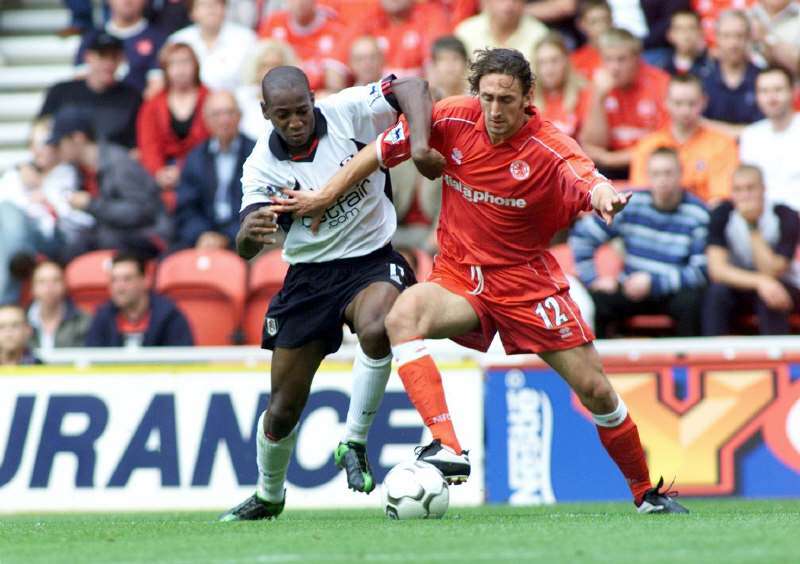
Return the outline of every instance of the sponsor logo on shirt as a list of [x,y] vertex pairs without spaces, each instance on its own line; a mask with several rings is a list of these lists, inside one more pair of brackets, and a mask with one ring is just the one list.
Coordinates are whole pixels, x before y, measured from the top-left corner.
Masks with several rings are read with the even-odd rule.
[[460,193],[466,200],[473,204],[483,203],[507,207],[521,208],[525,208],[527,203],[523,198],[506,198],[495,195],[485,190],[480,190],[467,186],[457,179],[449,175],[444,175],[444,184]]
[[[320,229],[325,229],[332,230],[340,226],[345,224],[359,215],[361,211],[359,207],[362,201],[367,197],[370,183],[370,179],[368,178],[355,185],[351,191],[339,197],[333,205],[326,209],[320,223]],[[300,220],[303,226],[310,229],[312,221],[311,217],[305,216]]]
[[527,179],[530,175],[530,166],[525,161],[521,160],[515,160],[510,164],[509,169],[511,174],[514,179],[521,181]]
[[385,141],[390,144],[394,145],[402,143],[405,139],[405,135],[402,123],[398,123],[385,137]]
[[461,165],[462,164],[463,154],[458,148],[454,148],[451,153],[451,159],[453,163],[457,165]]

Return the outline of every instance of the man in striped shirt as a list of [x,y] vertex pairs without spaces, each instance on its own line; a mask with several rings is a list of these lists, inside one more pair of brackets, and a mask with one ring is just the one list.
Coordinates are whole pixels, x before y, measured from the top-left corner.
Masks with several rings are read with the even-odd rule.
[[[637,314],[666,314],[676,321],[676,331],[679,336],[698,335],[703,290],[707,281],[705,252],[709,221],[709,214],[703,201],[681,188],[681,166],[677,152],[670,148],[659,148],[651,154],[647,166],[651,189],[635,193],[628,205],[610,226],[594,216],[585,218],[576,224],[568,240],[575,257],[579,277],[588,288],[595,303],[596,313],[595,324],[597,337],[608,337],[610,324]],[[593,256],[598,247],[614,238],[621,238],[625,248],[624,271],[618,279],[597,276]]]

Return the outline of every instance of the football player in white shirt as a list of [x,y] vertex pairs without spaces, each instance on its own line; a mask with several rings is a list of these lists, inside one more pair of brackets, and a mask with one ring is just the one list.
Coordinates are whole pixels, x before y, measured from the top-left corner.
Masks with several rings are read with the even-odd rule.
[[224,521],[271,519],[284,509],[286,473],[296,438],[297,425],[307,400],[312,379],[324,357],[340,348],[344,322],[358,335],[359,347],[353,369],[353,389],[344,437],[334,452],[335,463],[346,470],[349,488],[369,493],[376,485],[366,454],[367,433],[379,406],[391,369],[391,352],[383,320],[402,290],[415,282],[413,271],[402,257],[392,249],[390,241],[396,227],[388,170],[379,170],[332,203],[314,226],[310,217],[279,216],[269,208],[284,194],[321,186],[377,135],[397,120],[400,111],[407,116],[415,140],[427,148],[432,103],[426,82],[415,78],[397,79],[393,76],[373,84],[346,89],[315,104],[305,73],[294,67],[276,67],[262,81],[262,113],[269,123],[243,168],[241,226],[237,239],[238,254],[248,259],[275,245],[278,225],[286,232],[282,256],[291,264],[282,289],[271,302],[265,319],[262,347],[273,350],[269,405],[258,421],[257,436],[258,485],[255,494],[220,517]]

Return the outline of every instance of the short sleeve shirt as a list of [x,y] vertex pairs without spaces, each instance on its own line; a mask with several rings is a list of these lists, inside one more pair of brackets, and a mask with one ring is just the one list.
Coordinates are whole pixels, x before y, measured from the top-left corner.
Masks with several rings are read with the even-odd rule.
[[[310,190],[319,189],[362,148],[375,139],[378,134],[397,120],[399,109],[391,91],[391,78],[376,83],[345,89],[320,101],[315,108],[315,141],[309,154],[301,157],[292,156],[270,122],[243,166],[243,194],[241,212],[268,204],[278,195],[281,189]],[[311,219],[307,217],[297,218],[286,226],[287,232],[283,250],[284,259],[290,264],[327,261],[362,256],[381,248],[389,243],[396,227],[396,217],[391,200],[391,187],[386,170],[377,170],[363,181],[353,186],[325,212],[317,235],[310,231]]]
[[[443,176],[442,201],[438,232],[440,252],[444,258],[463,264],[487,266],[525,264],[537,253],[547,248],[554,234],[571,223],[578,214],[591,209],[590,190],[599,183],[606,181],[574,141],[549,122],[542,121],[537,110],[531,108],[531,116],[518,132],[505,142],[492,146],[479,102],[475,97],[452,97],[439,102],[434,106],[430,145],[447,158]],[[379,160],[387,166],[393,166],[410,157],[409,124],[402,118],[399,124],[379,135],[377,146]]]

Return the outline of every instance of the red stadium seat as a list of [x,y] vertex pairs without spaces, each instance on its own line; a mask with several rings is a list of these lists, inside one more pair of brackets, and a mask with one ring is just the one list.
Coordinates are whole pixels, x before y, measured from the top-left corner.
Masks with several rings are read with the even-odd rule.
[[[109,249],[88,252],[73,259],[67,266],[65,270],[65,280],[68,293],[77,306],[88,313],[93,314],[98,306],[109,299],[109,276],[112,258],[117,251]],[[148,285],[152,287],[155,276],[155,261],[149,261],[145,273]]]
[[289,265],[283,261],[280,249],[276,249],[264,255],[251,264],[248,286],[247,299],[244,307],[243,326],[246,344],[260,344],[264,315],[273,296],[280,290],[287,272]]
[[65,269],[65,278],[68,294],[79,308],[89,313],[93,313],[99,305],[109,299],[109,276],[111,261],[115,251],[111,250],[98,250],[81,255],[72,260]]
[[175,301],[187,317],[193,332],[195,344],[200,346],[229,345],[235,342],[235,336],[239,326],[245,297],[246,263],[235,253],[225,250],[204,251],[188,249],[169,256],[159,265],[156,289]]

